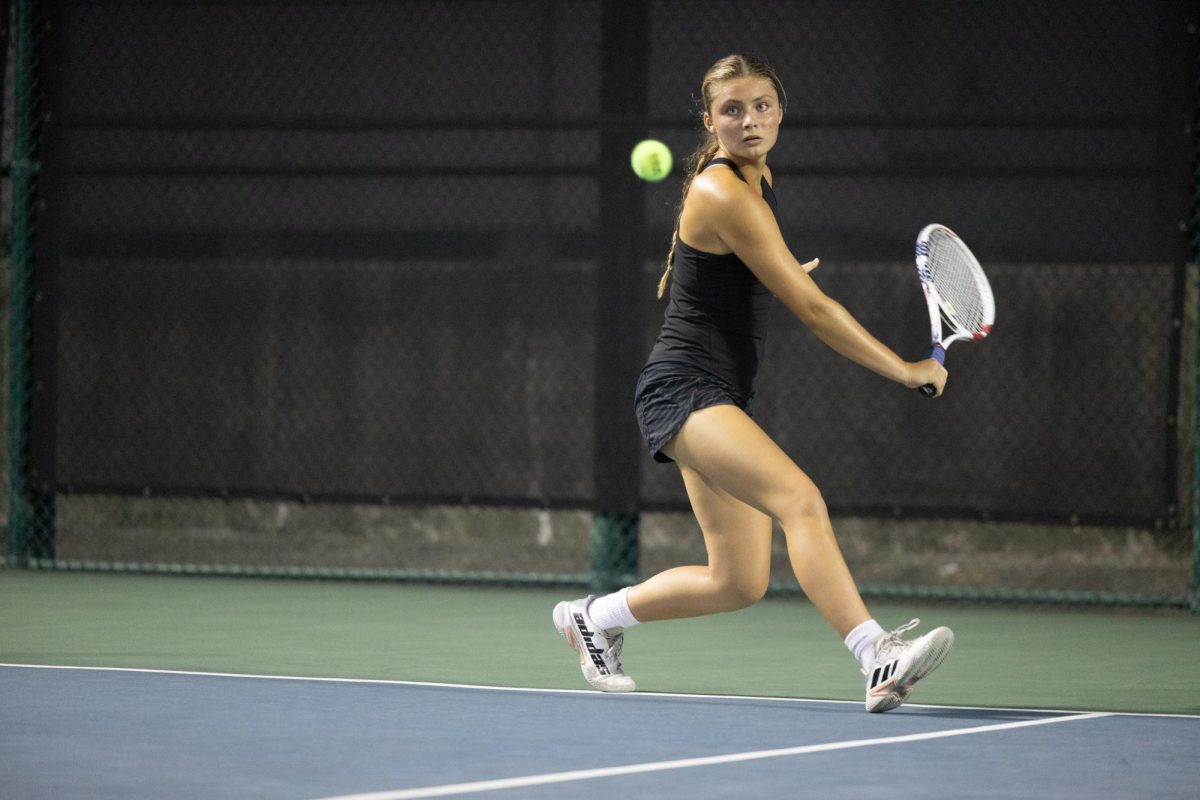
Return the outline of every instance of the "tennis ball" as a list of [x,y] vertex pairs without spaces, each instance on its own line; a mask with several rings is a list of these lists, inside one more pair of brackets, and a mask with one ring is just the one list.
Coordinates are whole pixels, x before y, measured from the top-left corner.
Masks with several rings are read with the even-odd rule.
[[666,178],[671,170],[673,162],[671,151],[663,142],[653,139],[647,139],[638,143],[633,149],[631,155],[631,165],[634,172],[641,179],[652,182],[657,182]]

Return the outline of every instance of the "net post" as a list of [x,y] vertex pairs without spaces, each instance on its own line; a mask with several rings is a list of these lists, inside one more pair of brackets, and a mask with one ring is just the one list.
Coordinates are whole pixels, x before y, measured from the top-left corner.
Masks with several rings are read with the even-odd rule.
[[55,504],[53,495],[36,489],[30,469],[30,417],[33,393],[31,336],[33,308],[38,299],[34,290],[34,253],[35,193],[38,170],[39,111],[38,96],[38,4],[33,0],[17,0],[14,5],[13,28],[14,53],[13,64],[14,100],[10,261],[9,375],[7,432],[8,436],[8,516],[7,565],[21,567],[33,566],[55,557],[54,527]]

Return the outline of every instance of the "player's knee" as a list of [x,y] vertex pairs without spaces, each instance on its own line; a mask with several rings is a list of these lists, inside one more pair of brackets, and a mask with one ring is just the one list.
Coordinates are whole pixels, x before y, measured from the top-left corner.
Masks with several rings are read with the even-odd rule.
[[781,512],[776,516],[786,525],[789,520],[798,520],[824,517],[828,515],[826,504],[818,487],[804,474],[800,473],[788,482],[788,484],[779,503]]
[[767,591],[769,583],[769,570],[760,574],[745,574],[734,576],[730,576],[718,582],[718,592],[722,599],[725,610],[732,611],[752,606],[763,598]]

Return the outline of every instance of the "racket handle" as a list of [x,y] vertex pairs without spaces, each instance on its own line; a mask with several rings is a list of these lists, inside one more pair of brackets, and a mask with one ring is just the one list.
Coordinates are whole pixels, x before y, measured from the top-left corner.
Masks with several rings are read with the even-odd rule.
[[[933,346],[930,356],[940,364],[944,365],[945,353],[944,347],[939,343]],[[919,387],[919,390],[924,397],[934,397],[936,394],[936,387],[930,383]]]

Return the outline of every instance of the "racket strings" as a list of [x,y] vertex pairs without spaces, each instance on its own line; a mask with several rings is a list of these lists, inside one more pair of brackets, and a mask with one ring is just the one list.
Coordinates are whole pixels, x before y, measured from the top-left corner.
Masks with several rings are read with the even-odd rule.
[[974,333],[982,332],[991,322],[987,303],[975,274],[978,268],[972,256],[949,237],[937,236],[930,242],[929,257],[929,269],[940,300],[942,316],[953,328]]

